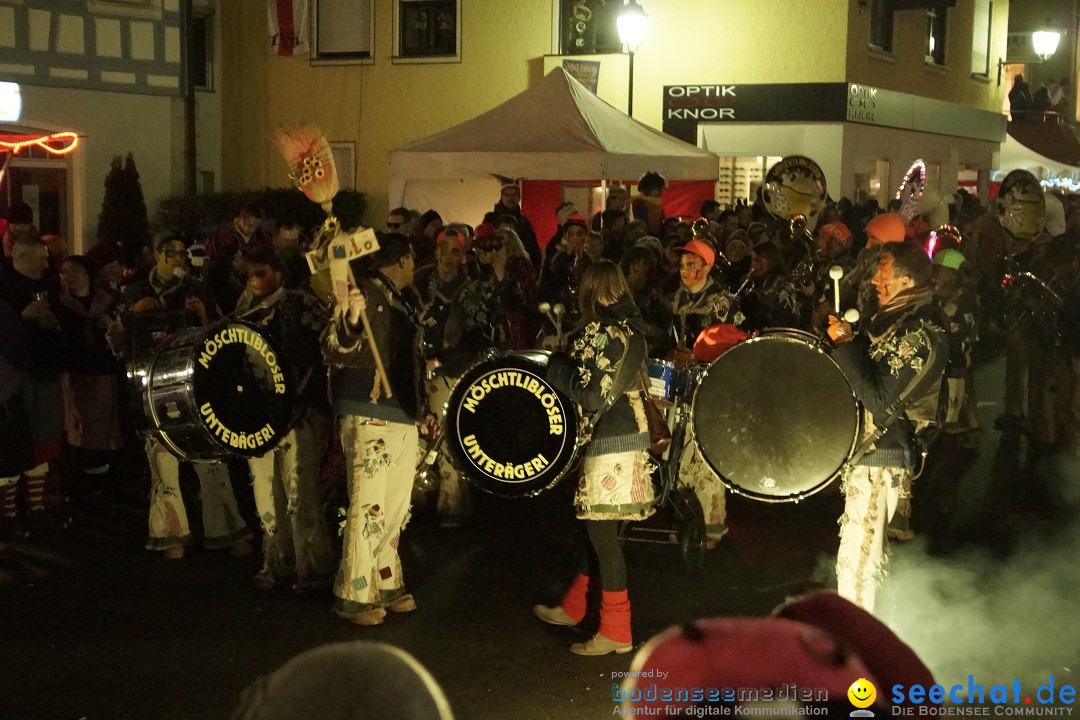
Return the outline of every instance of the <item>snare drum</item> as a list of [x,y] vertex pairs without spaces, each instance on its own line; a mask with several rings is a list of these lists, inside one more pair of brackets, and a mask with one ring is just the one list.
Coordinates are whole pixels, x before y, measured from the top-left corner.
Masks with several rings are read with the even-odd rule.
[[671,362],[658,359],[648,359],[647,368],[649,379],[649,393],[658,407],[666,407],[671,405],[682,388],[682,372]]
[[862,431],[862,411],[844,374],[812,334],[792,329],[775,329],[733,347],[712,363],[698,382],[691,413],[696,445],[708,465],[732,491],[766,502],[796,502],[826,487],[837,477],[856,447]]
[[473,484],[491,494],[508,497],[533,496],[553,486],[575,467],[582,440],[582,427],[576,405],[546,381],[544,373],[550,353],[535,351],[496,356],[477,363],[464,374],[450,395],[444,419],[445,443],[453,464]]
[[164,338],[140,379],[142,404],[151,432],[173,454],[182,460],[209,461],[233,456],[258,457],[273,449],[289,430],[295,405],[295,389],[275,344],[256,326],[239,320],[206,327],[179,331]]

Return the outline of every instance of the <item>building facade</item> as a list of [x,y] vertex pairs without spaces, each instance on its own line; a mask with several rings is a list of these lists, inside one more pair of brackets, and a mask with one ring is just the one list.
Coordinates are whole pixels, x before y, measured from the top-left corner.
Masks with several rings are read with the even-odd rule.
[[[0,0],[0,81],[18,84],[22,104],[19,118],[0,123],[0,137],[73,130],[81,138],[77,149],[57,158],[41,150],[25,149],[14,155],[0,189],[0,212],[17,199],[32,205],[40,232],[64,236],[70,252],[78,252],[95,243],[97,220],[104,194],[104,181],[114,157],[133,153],[147,206],[152,216],[159,200],[184,190],[184,117],[183,84],[186,17],[182,0],[86,0],[82,2],[56,2],[52,0]],[[196,37],[188,56],[198,61],[189,64],[196,87],[197,173],[204,187],[213,187],[221,173],[220,102],[215,90],[218,81],[213,47],[220,42],[215,17],[216,0],[203,0],[192,5]]]
[[598,96],[625,110],[632,91],[634,117],[721,155],[720,199],[746,197],[771,163],[785,154],[808,154],[824,168],[832,196],[887,198],[916,158],[926,161],[930,185],[951,193],[958,179],[980,180],[984,193],[1006,125],[1000,110],[1005,89],[996,84],[997,59],[1005,52],[1008,0],[668,0],[642,3],[649,20],[648,33],[634,54],[632,89],[629,57],[619,50],[611,3],[586,0],[503,2],[494,0],[314,0],[291,4],[302,8],[307,54],[280,55],[266,32],[266,3],[228,3],[223,9],[223,182],[230,189],[286,184],[286,170],[270,139],[275,127],[302,119],[318,124],[342,155],[355,160],[344,181],[367,193],[372,223],[387,210],[388,154],[395,147],[431,135],[490,109],[531,85],[555,65],[575,64],[593,79]]

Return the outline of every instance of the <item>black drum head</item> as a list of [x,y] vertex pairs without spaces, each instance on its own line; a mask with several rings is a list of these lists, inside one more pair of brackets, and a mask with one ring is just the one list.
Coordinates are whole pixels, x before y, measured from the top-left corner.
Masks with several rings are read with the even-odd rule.
[[228,452],[247,457],[258,457],[273,449],[289,429],[295,402],[295,389],[276,346],[254,326],[239,321],[217,326],[192,348],[192,382],[197,414],[215,441]]
[[485,360],[467,371],[451,394],[445,417],[445,435],[448,449],[455,466],[477,487],[494,495],[513,497],[534,495],[554,485],[573,467],[578,447],[579,422],[576,407],[544,380],[543,354],[531,359],[515,354]]
[[733,491],[767,502],[797,501],[825,487],[836,477],[855,446],[861,426],[859,408],[845,376],[832,358],[794,333],[767,334],[734,346],[714,362],[701,379],[694,397],[692,420],[697,446],[707,463]]

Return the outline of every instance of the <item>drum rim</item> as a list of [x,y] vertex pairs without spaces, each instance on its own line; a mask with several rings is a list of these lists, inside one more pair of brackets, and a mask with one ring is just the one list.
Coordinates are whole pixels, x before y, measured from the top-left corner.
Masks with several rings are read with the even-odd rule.
[[[493,496],[509,498],[526,498],[533,497],[556,486],[569,474],[578,467],[582,458],[586,420],[578,405],[570,398],[550,384],[541,374],[537,376],[553,390],[563,403],[564,409],[573,411],[575,416],[572,450],[565,467],[544,485],[524,492],[500,493],[476,481],[470,471],[475,470],[474,466],[462,467],[456,452],[458,434],[456,428],[451,432],[450,424],[451,416],[450,408],[451,402],[457,397],[465,377],[484,364],[501,358],[514,357],[535,365],[542,370],[544,366],[528,356],[541,356],[548,360],[554,354],[549,350],[536,349],[534,350],[516,350],[502,353],[489,352],[473,363],[461,374],[444,405],[443,422],[443,431],[447,446],[447,456],[452,466],[473,486]],[[525,481],[519,486],[528,486],[529,481]],[[568,423],[563,427],[569,427]]]
[[[233,318],[223,318],[214,323],[194,328],[182,328],[168,334],[162,339],[147,368],[146,381],[141,391],[143,402],[153,425],[149,432],[177,457],[190,462],[213,462],[223,459],[216,451],[225,453],[225,458],[234,457],[245,459],[256,458],[274,450],[291,430],[295,420],[295,406],[288,421],[269,443],[258,449],[258,454],[253,454],[231,446],[215,435],[201,418],[193,397],[194,381],[195,345],[220,329],[239,325],[253,331],[270,346],[280,363],[285,364],[286,358],[281,354],[279,344],[261,327],[249,321]],[[181,368],[189,377],[187,383],[193,391],[184,394],[184,400],[190,413],[196,420],[192,425],[198,428],[199,435],[209,439],[211,446],[193,452],[180,448],[167,430],[162,430],[156,405],[152,399],[155,389],[153,382],[154,374],[163,351],[174,348],[176,339],[189,334],[192,340],[190,353],[186,354]],[[295,399],[296,389],[286,374],[287,394]]]
[[[796,328],[767,328],[758,335],[730,347],[705,368],[695,386],[690,408],[690,423],[695,451],[726,488],[735,494],[770,504],[797,503],[827,488],[845,471],[863,434],[865,423],[864,410],[842,369],[832,356],[817,342],[812,343],[800,338],[806,336],[820,340],[814,333]],[[748,344],[765,340],[780,341],[801,345],[827,358],[843,380],[848,389],[856,415],[855,430],[850,444],[845,451],[845,459],[830,476],[809,489],[790,495],[768,495],[750,490],[736,484],[719,471],[702,449],[696,421],[697,416],[694,410],[702,384],[711,369],[730,353]]]

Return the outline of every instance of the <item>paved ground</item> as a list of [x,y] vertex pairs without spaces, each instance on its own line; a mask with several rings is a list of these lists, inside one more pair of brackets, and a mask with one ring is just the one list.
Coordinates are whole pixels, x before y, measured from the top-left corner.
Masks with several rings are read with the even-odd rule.
[[[571,720],[612,716],[611,673],[628,669],[632,655],[581,659],[565,649],[576,637],[567,629],[544,626],[529,615],[533,602],[554,600],[569,573],[565,546],[578,530],[568,511],[567,485],[526,503],[480,498],[479,521],[464,529],[443,530],[421,513],[409,527],[403,549],[407,581],[421,609],[372,628],[354,627],[331,614],[328,600],[257,591],[250,582],[258,561],[196,551],[174,563],[141,549],[144,522],[140,489],[119,490],[87,503],[67,538],[42,538],[10,546],[0,564],[0,714],[2,720],[227,718],[246,683],[303,650],[329,641],[368,638],[400,645],[426,664],[444,688],[459,719]],[[1061,463],[1059,456],[1027,453],[1023,442],[988,430],[977,455],[941,447],[935,467],[919,483],[915,510],[921,537],[895,549],[879,612],[924,658],[942,681],[998,679],[1077,684],[1080,632],[1075,616],[1080,489],[1076,468]],[[732,533],[694,569],[686,566],[676,545],[627,544],[635,636],[639,642],[680,620],[711,615],[763,615],[788,596],[829,584],[841,499],[832,488],[798,505],[772,506],[734,498],[729,505]],[[981,370],[979,380],[985,397],[1000,397],[1000,361]],[[991,401],[981,409],[989,423],[1001,409]]]

